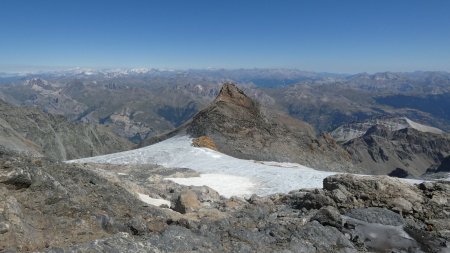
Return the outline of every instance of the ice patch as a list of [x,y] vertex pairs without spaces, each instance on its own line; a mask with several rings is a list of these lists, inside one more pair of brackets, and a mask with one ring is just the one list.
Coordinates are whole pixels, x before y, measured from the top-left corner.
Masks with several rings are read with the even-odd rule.
[[207,186],[217,191],[221,195],[228,198],[232,196],[247,196],[251,195],[254,191],[256,184],[252,182],[249,178],[237,176],[222,174],[201,174],[200,177],[178,178],[165,178],[181,185],[194,186]]
[[167,205],[169,207],[171,206],[171,202],[167,200],[161,199],[152,198],[145,194],[139,193],[137,193],[140,200],[145,203],[152,205],[157,206]]

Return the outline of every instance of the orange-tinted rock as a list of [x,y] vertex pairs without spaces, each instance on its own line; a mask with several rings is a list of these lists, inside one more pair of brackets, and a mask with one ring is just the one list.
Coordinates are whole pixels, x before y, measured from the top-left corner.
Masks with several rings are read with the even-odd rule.
[[206,136],[201,136],[192,140],[192,145],[195,147],[201,147],[208,148],[214,150],[218,150],[216,145],[212,139],[210,137]]

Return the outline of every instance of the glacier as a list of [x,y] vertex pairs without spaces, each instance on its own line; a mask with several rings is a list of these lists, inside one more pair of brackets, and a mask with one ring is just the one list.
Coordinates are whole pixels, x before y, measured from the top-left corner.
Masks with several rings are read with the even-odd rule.
[[182,185],[205,185],[217,191],[225,197],[236,196],[246,197],[255,194],[262,196],[278,193],[285,193],[302,188],[322,188],[322,182],[325,177],[335,174],[334,172],[319,171],[299,164],[291,163],[269,162],[239,159],[224,154],[210,149],[193,147],[191,138],[187,136],[176,136],[158,143],[138,149],[117,153],[68,161],[70,163],[95,163],[118,164],[155,164],[170,168],[187,168],[200,172],[200,177],[182,178],[167,178]]
[[[331,175],[338,174],[335,172],[321,171],[295,163],[264,161],[246,160],[237,158],[206,148],[192,147],[192,138],[187,136],[174,136],[174,137],[146,147],[112,154],[66,161],[68,163],[128,164],[155,164],[170,168],[189,168],[200,173],[200,177],[176,178],[165,178],[181,185],[207,186],[215,190],[224,197],[236,196],[241,197],[247,197],[255,194],[261,196],[279,193],[285,193],[303,188],[322,188],[323,179]],[[423,182],[422,180],[408,179],[398,179],[412,184]]]

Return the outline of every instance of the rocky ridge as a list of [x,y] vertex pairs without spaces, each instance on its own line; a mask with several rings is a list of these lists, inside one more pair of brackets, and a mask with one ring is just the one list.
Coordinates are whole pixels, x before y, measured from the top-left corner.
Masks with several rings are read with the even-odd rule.
[[445,134],[445,132],[440,129],[415,122],[411,120],[406,117],[377,117],[379,118],[370,119],[365,121],[359,122],[355,122],[341,126],[337,128],[330,133],[337,142],[343,143],[362,136],[367,133],[370,128],[377,125],[381,126],[385,128],[389,131],[395,131],[408,128],[411,128],[421,132],[431,133],[438,134]]
[[448,134],[422,131],[412,127],[402,128],[397,130],[388,127],[382,124],[374,124],[363,135],[352,139],[341,145],[351,154],[354,163],[361,169],[360,173],[375,174],[388,174],[393,171],[399,169],[406,171],[408,176],[419,177],[427,171],[427,169],[439,166],[442,160],[450,154],[450,138]]

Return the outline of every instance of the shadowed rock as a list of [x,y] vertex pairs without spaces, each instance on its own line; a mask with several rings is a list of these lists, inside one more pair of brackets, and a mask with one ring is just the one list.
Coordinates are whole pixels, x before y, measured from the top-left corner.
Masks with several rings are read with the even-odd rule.
[[391,172],[388,175],[388,176],[401,178],[405,178],[409,176],[409,173],[405,170],[401,168],[397,168],[395,169]]
[[441,163],[437,169],[436,172],[450,172],[450,156],[447,156]]

